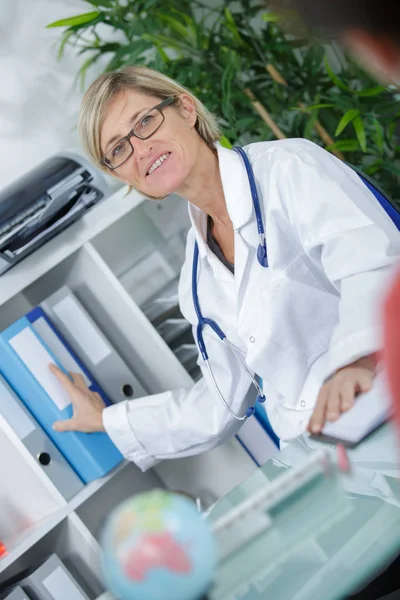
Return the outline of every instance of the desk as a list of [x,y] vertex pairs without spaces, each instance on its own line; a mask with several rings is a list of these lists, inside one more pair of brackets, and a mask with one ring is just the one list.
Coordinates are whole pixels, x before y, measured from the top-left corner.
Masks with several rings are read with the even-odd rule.
[[[239,548],[221,560],[216,578],[209,596],[210,600],[338,600],[353,592],[382,570],[400,550],[400,459],[393,424],[387,424],[378,430],[358,447],[348,452],[352,467],[350,474],[335,472],[329,477],[322,476],[293,496],[270,511],[271,524],[251,540],[240,521],[234,527],[234,535],[243,541]],[[281,476],[292,467],[299,465],[312,455],[317,448],[326,447],[335,460],[335,447],[316,443],[305,435],[284,448],[275,459],[271,459],[250,478],[217,503],[210,512],[209,519],[215,521],[252,494]]]

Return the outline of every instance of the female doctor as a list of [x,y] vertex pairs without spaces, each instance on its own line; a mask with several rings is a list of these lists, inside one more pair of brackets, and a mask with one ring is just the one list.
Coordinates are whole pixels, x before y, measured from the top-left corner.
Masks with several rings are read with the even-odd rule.
[[[83,99],[80,118],[80,132],[89,156],[99,166],[149,198],[159,200],[174,192],[187,200],[192,227],[189,232],[179,288],[180,310],[193,326],[203,378],[189,389],[177,389],[105,408],[99,396],[89,391],[79,375],[72,374],[72,381],[54,367],[50,367],[71,395],[74,411],[72,419],[55,423],[55,430],[106,431],[121,452],[145,471],[160,460],[187,456],[210,449],[236,433],[252,411],[256,396],[263,402],[273,429],[281,440],[291,440],[307,429],[318,433],[326,420],[332,421],[351,407],[357,394],[371,388],[376,368],[375,354],[380,348],[377,305],[393,261],[400,255],[399,232],[369,190],[349,167],[313,143],[300,139],[249,144],[242,154],[216,144],[221,134],[214,118],[194,95],[164,75],[142,67],[128,67],[118,72],[104,74],[94,81]],[[255,387],[252,403],[248,403],[250,385]],[[263,390],[258,387],[259,377],[263,382]]]

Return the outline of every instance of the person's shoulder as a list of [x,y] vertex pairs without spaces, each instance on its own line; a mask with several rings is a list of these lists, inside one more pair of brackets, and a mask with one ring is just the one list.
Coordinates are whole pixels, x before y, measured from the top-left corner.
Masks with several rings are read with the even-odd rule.
[[315,143],[307,139],[301,138],[289,138],[287,139],[253,143],[246,146],[245,149],[254,167],[267,162],[270,166],[287,164],[299,159],[303,162],[314,164],[326,160],[331,160],[332,155]]

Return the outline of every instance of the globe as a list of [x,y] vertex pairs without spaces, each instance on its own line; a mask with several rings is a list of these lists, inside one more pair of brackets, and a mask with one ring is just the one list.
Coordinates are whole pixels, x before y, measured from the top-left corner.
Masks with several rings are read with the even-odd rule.
[[109,515],[102,533],[102,568],[106,586],[119,600],[199,600],[210,586],[215,571],[217,555],[215,540],[208,524],[198,512],[194,503],[186,497],[160,490],[156,490],[138,495],[123,502]]

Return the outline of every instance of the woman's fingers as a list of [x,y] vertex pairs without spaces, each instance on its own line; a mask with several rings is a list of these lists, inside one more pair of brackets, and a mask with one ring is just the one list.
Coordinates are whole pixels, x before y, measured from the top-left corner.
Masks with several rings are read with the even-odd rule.
[[55,364],[51,363],[49,366],[49,368],[52,373],[59,381],[69,394],[70,394],[71,396],[75,389],[75,386],[73,382],[65,373],[58,368]]
[[374,374],[372,372],[365,370],[360,370],[358,377],[358,392],[363,393],[370,391],[373,385],[374,378]]
[[70,372],[69,374],[73,382],[78,389],[82,391],[86,391],[88,388],[82,375],[79,373]]
[[340,416],[341,404],[341,398],[339,392],[335,389],[330,392],[328,400],[326,406],[326,420],[331,421],[335,421]]
[[308,426],[308,430],[312,433],[320,433],[321,430],[325,421],[326,407],[329,397],[329,389],[324,385],[319,394],[316,405]]
[[356,396],[356,390],[357,382],[355,381],[350,384],[343,387],[341,391],[341,396],[340,394],[341,400],[340,409],[342,413],[348,411],[354,405],[354,401]]
[[71,418],[72,419],[68,419],[55,422],[52,427],[55,431],[60,432],[74,431],[76,430],[76,426],[75,419]]

